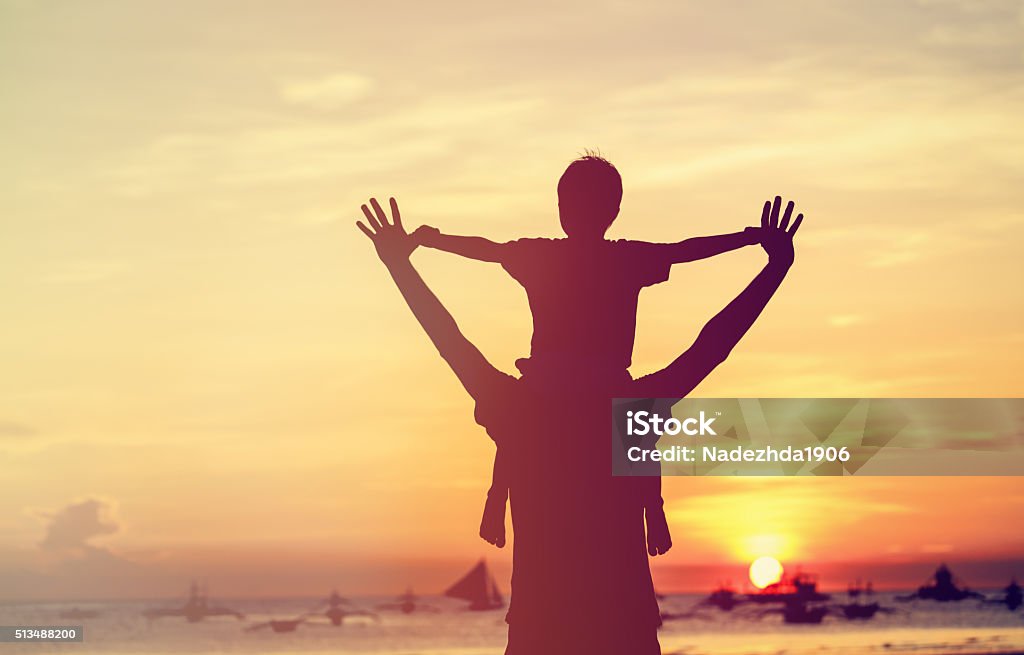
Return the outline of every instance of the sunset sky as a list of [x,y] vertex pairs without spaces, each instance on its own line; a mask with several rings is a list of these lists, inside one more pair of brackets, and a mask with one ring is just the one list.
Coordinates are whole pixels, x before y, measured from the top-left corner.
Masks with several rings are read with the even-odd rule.
[[[354,221],[366,197],[396,195],[407,223],[497,239],[558,235],[555,184],[566,164],[587,148],[600,149],[624,175],[625,197],[611,236],[663,241],[738,230],[757,221],[763,200],[777,193],[795,199],[806,214],[792,274],[749,335],[695,394],[707,396],[1019,397],[1024,394],[1024,3],[986,0],[547,3],[180,2],[0,0],[0,300],[0,598],[175,595],[200,576],[222,595],[399,592],[408,584],[431,593],[486,553],[506,575],[510,552],[492,550],[475,536],[494,447],[472,420],[472,405],[414,321]],[[838,575],[909,562],[903,581],[917,581],[938,559],[1024,562],[1024,492],[1018,479],[667,479],[664,494],[677,548],[654,564],[659,586],[696,589],[764,554]],[[650,371],[672,360],[764,264],[763,251],[752,248],[675,269],[671,281],[642,295],[633,373]],[[528,352],[531,323],[524,293],[499,267],[424,251],[413,258],[469,336],[502,369]],[[1001,581],[1013,571],[1001,567],[982,581]]]

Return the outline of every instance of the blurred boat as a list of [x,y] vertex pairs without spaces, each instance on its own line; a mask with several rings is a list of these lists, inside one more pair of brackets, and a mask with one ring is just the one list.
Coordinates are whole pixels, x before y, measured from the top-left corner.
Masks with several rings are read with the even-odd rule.
[[738,605],[745,602],[734,589],[726,585],[720,585],[699,604],[704,605],[710,605],[718,608],[724,611],[730,611]]
[[411,588],[407,588],[406,592],[396,597],[395,601],[378,605],[377,609],[381,611],[387,611],[392,610],[399,611],[405,614],[410,614],[414,612],[439,612],[440,610],[433,606],[421,603],[416,595]]
[[246,631],[257,631],[269,627],[273,632],[278,633],[294,632],[298,626],[305,622],[305,618],[299,618],[295,619],[272,619],[265,622],[254,624],[246,628]]
[[829,607],[819,605],[813,606],[804,601],[793,599],[786,600],[782,608],[769,609],[761,611],[759,618],[763,618],[766,614],[778,613],[782,614],[784,622],[788,624],[820,624],[829,612]]
[[488,570],[485,560],[481,559],[469,572],[445,591],[446,596],[463,600],[470,601],[469,609],[475,611],[483,611],[497,609],[504,606],[504,599],[493,576]]
[[198,583],[193,582],[190,587],[190,594],[185,604],[177,608],[153,608],[143,611],[142,615],[151,620],[166,617],[174,617],[181,616],[191,623],[199,622],[208,617],[223,616],[232,616],[240,620],[244,618],[243,614],[225,607],[213,606],[209,604],[206,590],[200,590]]
[[820,624],[825,616],[828,614],[828,608],[823,606],[810,606],[806,603],[801,601],[793,600],[786,602],[783,611],[784,622],[791,624]]
[[96,610],[80,609],[77,606],[68,610],[61,611],[58,616],[63,619],[71,619],[75,620],[86,619],[91,619],[100,616],[100,612]]
[[951,571],[945,564],[941,564],[936,570],[931,579],[911,594],[897,597],[901,601],[924,600],[933,600],[939,602],[958,602],[969,598],[984,599],[981,594],[971,591],[965,586],[959,586]]
[[859,603],[854,603],[844,604],[839,606],[845,617],[850,620],[865,620],[873,618],[881,608],[880,604],[876,602],[863,604]]
[[1001,604],[1006,606],[1010,611],[1014,611],[1024,604],[1024,594],[1022,594],[1022,588],[1014,578],[1004,590],[1004,594],[1002,598],[989,599],[984,602],[991,604]]
[[[346,618],[356,616],[364,616],[379,621],[379,617],[375,613],[365,610],[351,608],[346,606],[351,604],[349,600],[342,597],[334,589],[326,602],[327,608],[322,614],[330,621],[332,625],[341,626]],[[315,611],[306,616],[320,616],[321,612]]]
[[858,578],[856,583],[850,584],[847,592],[851,602],[840,604],[836,606],[847,620],[869,620],[881,611],[886,613],[894,611],[888,608],[884,608],[877,602],[864,603],[860,601],[860,596],[873,596],[874,593],[872,583],[869,581],[863,586]]
[[813,574],[798,572],[792,577],[784,576],[779,582],[769,585],[757,592],[746,594],[746,599],[755,603],[796,602],[804,603],[829,600],[830,595],[817,591],[817,577]]
[[855,582],[848,585],[847,593],[850,598],[856,598],[863,594],[864,595],[872,595],[874,592],[872,583],[869,579],[866,584],[862,584],[859,577]]

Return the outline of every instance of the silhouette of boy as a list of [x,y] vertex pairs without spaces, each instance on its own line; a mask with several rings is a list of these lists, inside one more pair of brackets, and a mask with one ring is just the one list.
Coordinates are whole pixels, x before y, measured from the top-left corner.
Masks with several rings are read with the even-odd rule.
[[[619,213],[623,185],[617,169],[607,160],[590,152],[569,164],[557,186],[560,223],[567,238],[525,238],[500,244],[481,237],[448,235],[431,226],[421,226],[412,235],[417,244],[477,260],[498,263],[525,288],[534,322],[530,357],[515,362],[524,381],[540,389],[568,392],[607,393],[609,398],[631,378],[628,371],[634,344],[639,291],[668,279],[672,264],[703,259],[759,242],[759,231],[752,227],[738,233],[694,238],[667,244],[605,239],[605,234]],[[492,478],[480,527],[480,537],[499,548],[505,544],[505,510],[508,497],[508,479],[500,447],[496,452]],[[660,477],[651,478],[644,495],[648,550],[651,556],[666,553],[672,544],[663,506]]]

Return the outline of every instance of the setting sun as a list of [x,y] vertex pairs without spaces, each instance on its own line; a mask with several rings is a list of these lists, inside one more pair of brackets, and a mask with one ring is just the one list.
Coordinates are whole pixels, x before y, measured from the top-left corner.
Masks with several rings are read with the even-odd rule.
[[779,581],[783,572],[783,568],[779,561],[772,557],[764,556],[755,560],[751,565],[749,571],[749,576],[753,585],[760,589],[764,588]]

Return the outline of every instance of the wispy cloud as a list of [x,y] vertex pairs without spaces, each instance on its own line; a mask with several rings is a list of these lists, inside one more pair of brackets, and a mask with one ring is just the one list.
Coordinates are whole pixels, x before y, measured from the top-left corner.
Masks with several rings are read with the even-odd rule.
[[342,72],[319,78],[287,82],[281,85],[280,92],[283,99],[291,104],[308,106],[315,109],[336,109],[365,98],[374,87],[371,78],[354,73]]
[[30,425],[14,421],[10,421],[0,420],[0,438],[13,438],[18,439],[35,436],[39,434],[38,430],[34,427]]

